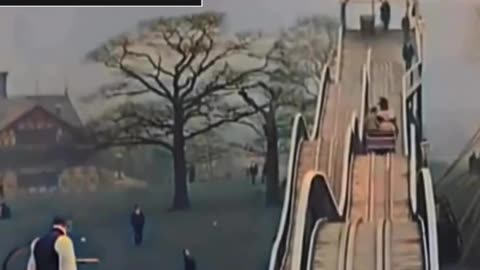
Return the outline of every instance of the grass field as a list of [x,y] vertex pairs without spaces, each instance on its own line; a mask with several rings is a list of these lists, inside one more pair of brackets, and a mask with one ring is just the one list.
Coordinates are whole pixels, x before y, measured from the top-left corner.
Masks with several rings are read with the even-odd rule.
[[[182,269],[182,261],[181,252],[182,248],[189,248],[197,260],[198,269],[219,270],[229,269],[236,270],[265,269],[273,237],[276,232],[280,208],[265,208],[263,192],[257,187],[253,187],[246,182],[210,183],[193,184],[190,188],[193,209],[187,212],[168,212],[171,196],[171,187],[156,188],[156,192],[136,191],[109,193],[72,194],[20,199],[10,202],[13,216],[11,220],[0,222],[0,253],[2,257],[14,246],[27,242],[39,233],[44,233],[55,214],[69,215],[74,218],[74,233],[84,235],[87,239],[86,249],[80,252],[98,256],[102,261],[100,265],[85,268],[103,270]],[[145,240],[144,245],[138,248],[133,246],[129,223],[129,215],[133,205],[136,201],[142,206],[146,215]],[[211,223],[215,220],[219,223],[215,228]]]

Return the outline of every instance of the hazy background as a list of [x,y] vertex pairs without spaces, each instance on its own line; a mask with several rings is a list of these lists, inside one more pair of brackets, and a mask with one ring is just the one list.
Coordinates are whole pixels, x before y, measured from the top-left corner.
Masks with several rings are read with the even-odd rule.
[[[9,81],[10,93],[16,94],[35,93],[37,81],[40,93],[64,92],[64,83],[68,82],[70,93],[75,97],[95,90],[101,82],[108,78],[104,70],[93,65],[83,63],[83,57],[86,52],[113,35],[133,28],[139,20],[151,17],[201,11],[205,8],[181,8],[63,7],[37,8],[21,7],[1,7],[0,12],[0,69],[9,70],[10,74]],[[427,28],[424,77],[426,97],[426,131],[432,145],[432,154],[434,159],[449,160],[453,158],[480,123],[478,104],[480,100],[480,92],[478,88],[480,69],[471,52],[473,46],[465,46],[474,36],[469,25],[473,20],[473,5],[480,0],[452,0],[448,1],[420,0],[422,12],[426,20]],[[234,30],[257,28],[271,30],[291,22],[299,15],[317,13],[338,16],[338,2],[333,0],[242,0],[205,0],[206,8],[222,10],[227,12],[229,19],[229,26]],[[82,116],[86,116],[86,108],[91,109],[77,102],[77,106],[81,111]]]

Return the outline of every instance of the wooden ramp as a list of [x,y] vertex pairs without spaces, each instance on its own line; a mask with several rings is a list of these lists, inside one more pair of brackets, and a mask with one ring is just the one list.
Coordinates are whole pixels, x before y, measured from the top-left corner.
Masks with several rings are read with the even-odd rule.
[[[298,200],[300,196],[300,192],[303,178],[307,172],[315,168],[315,158],[317,143],[316,141],[302,141],[297,167],[298,166],[294,189],[294,197],[292,218],[298,209]],[[282,264],[282,269],[291,269],[293,244],[297,236],[298,237],[303,237],[303,235],[298,236],[294,234],[297,220],[293,218],[291,220],[291,227],[289,228],[290,234],[290,238],[288,244],[288,246],[285,251],[285,262],[283,266]]]

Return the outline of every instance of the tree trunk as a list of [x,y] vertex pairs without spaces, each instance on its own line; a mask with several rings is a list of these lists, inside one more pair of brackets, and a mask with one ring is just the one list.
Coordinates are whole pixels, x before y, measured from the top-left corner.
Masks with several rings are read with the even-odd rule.
[[278,134],[275,116],[275,111],[273,108],[269,108],[266,117],[265,131],[267,142],[267,146],[266,161],[264,166],[267,166],[266,172],[267,176],[266,191],[266,202],[267,206],[271,206],[276,205],[280,203],[279,196],[279,174],[278,141]]
[[190,208],[190,203],[188,194],[187,183],[187,173],[185,154],[185,138],[183,133],[184,129],[184,124],[183,113],[180,109],[176,109],[174,117],[173,144],[173,154],[174,176],[174,187],[173,210],[179,210],[186,209]]

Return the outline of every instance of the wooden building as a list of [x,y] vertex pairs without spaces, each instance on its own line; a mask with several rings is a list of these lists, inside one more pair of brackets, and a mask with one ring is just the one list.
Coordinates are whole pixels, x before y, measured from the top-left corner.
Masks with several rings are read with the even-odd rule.
[[57,189],[59,182],[59,177],[66,168],[82,163],[92,151],[87,142],[82,123],[67,93],[63,95],[45,95],[8,97],[6,88],[7,73],[3,72],[0,77],[0,197],[5,194],[8,187],[22,190],[35,189]]

